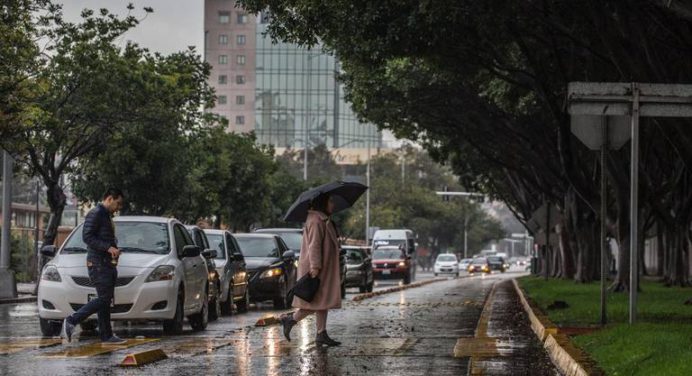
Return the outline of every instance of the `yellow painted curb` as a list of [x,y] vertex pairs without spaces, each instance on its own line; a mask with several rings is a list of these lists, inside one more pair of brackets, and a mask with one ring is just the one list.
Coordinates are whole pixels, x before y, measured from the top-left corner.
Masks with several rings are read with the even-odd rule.
[[446,281],[449,279],[438,278],[414,283],[407,285],[397,286],[389,288],[368,293],[358,294],[351,299],[356,302],[366,299],[390,293],[423,286],[429,284],[442,281]]
[[567,335],[559,333],[557,326],[550,321],[546,315],[545,315],[526,298],[523,291],[519,286],[517,281],[514,278],[512,281],[523,306],[531,322],[531,326],[537,336],[542,343],[552,361],[562,374],[566,376],[587,376],[591,375],[595,376],[604,375],[604,372],[591,360],[587,354],[573,344]]
[[162,349],[154,349],[150,350],[136,353],[126,355],[120,365],[122,367],[136,367],[151,363],[168,358]]
[[280,323],[280,321],[279,317],[272,315],[266,315],[258,320],[255,325],[260,327],[262,326],[266,326],[278,324]]

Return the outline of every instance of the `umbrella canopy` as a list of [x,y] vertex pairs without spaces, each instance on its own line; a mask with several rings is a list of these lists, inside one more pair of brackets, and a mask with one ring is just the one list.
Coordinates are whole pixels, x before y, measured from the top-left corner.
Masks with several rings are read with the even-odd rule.
[[351,207],[368,188],[368,187],[362,184],[354,182],[348,182],[336,181],[313,188],[302,193],[296,201],[291,205],[283,219],[288,222],[304,222],[307,218],[308,211],[311,201],[323,194],[328,194],[331,196],[335,206],[334,213],[338,212]]

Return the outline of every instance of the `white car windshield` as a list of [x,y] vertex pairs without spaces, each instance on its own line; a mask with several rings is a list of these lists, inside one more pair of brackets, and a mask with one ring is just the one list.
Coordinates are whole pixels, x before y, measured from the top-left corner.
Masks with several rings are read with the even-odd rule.
[[242,254],[246,257],[279,257],[279,251],[273,237],[247,237],[237,236],[236,238],[239,244]]
[[219,234],[207,234],[208,239],[210,248],[217,251],[216,259],[225,259],[226,257],[224,249],[223,240],[223,235]]
[[[170,252],[169,235],[167,225],[163,223],[139,222],[115,222],[115,234],[118,244],[118,248],[124,253],[137,253],[166,254]],[[83,236],[82,226],[80,226],[67,241],[61,252],[64,254],[78,254],[87,252],[87,246],[83,240]]]
[[442,262],[456,262],[457,260],[455,256],[453,255],[439,255],[437,259],[437,261]]

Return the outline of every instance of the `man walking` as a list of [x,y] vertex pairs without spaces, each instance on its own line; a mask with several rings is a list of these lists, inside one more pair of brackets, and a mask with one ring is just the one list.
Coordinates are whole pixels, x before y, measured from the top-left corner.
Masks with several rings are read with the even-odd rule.
[[110,317],[111,304],[114,298],[114,292],[117,275],[116,265],[120,252],[118,248],[114,225],[112,219],[113,214],[121,209],[123,202],[123,194],[121,190],[114,188],[109,188],[103,196],[102,201],[87,214],[83,227],[83,239],[88,248],[87,263],[89,277],[96,288],[97,298],[90,301],[76,312],[64,320],[63,325],[62,336],[71,342],[75,326],[80,323],[94,313],[97,313],[101,341],[105,344],[122,344],[126,341],[115,336],[112,332]]

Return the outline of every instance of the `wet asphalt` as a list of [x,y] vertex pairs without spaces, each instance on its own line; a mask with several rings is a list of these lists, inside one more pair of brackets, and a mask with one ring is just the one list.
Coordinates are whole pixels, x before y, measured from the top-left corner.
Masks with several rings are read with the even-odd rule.
[[[315,345],[314,318],[308,317],[293,328],[291,343],[285,340],[279,326],[255,327],[255,321],[266,315],[286,312],[262,304],[246,313],[223,317],[209,325],[206,331],[195,333],[187,325],[184,335],[167,337],[162,335],[160,325],[116,323],[115,333],[124,338],[145,338],[133,346],[99,354],[101,350],[94,337],[84,333],[76,343],[64,345],[50,339],[41,339],[35,303],[0,305],[0,375],[305,375],[456,375],[477,374],[500,375],[554,375],[558,374],[530,328],[509,279],[521,274],[509,272],[500,275],[453,278],[419,287],[383,295],[357,302],[350,301],[358,290],[351,290],[341,309],[330,312],[328,326],[330,336],[343,342],[341,347],[321,348]],[[169,358],[137,369],[126,369],[118,366],[126,354],[161,348]],[[492,350],[454,358],[454,349],[458,341],[473,341],[480,335],[493,342]],[[432,275],[419,272],[418,280],[430,279]],[[390,287],[396,283],[378,283],[378,289]],[[483,333],[479,333],[479,322],[485,322]],[[485,305],[486,299],[490,294],[493,298]]]

